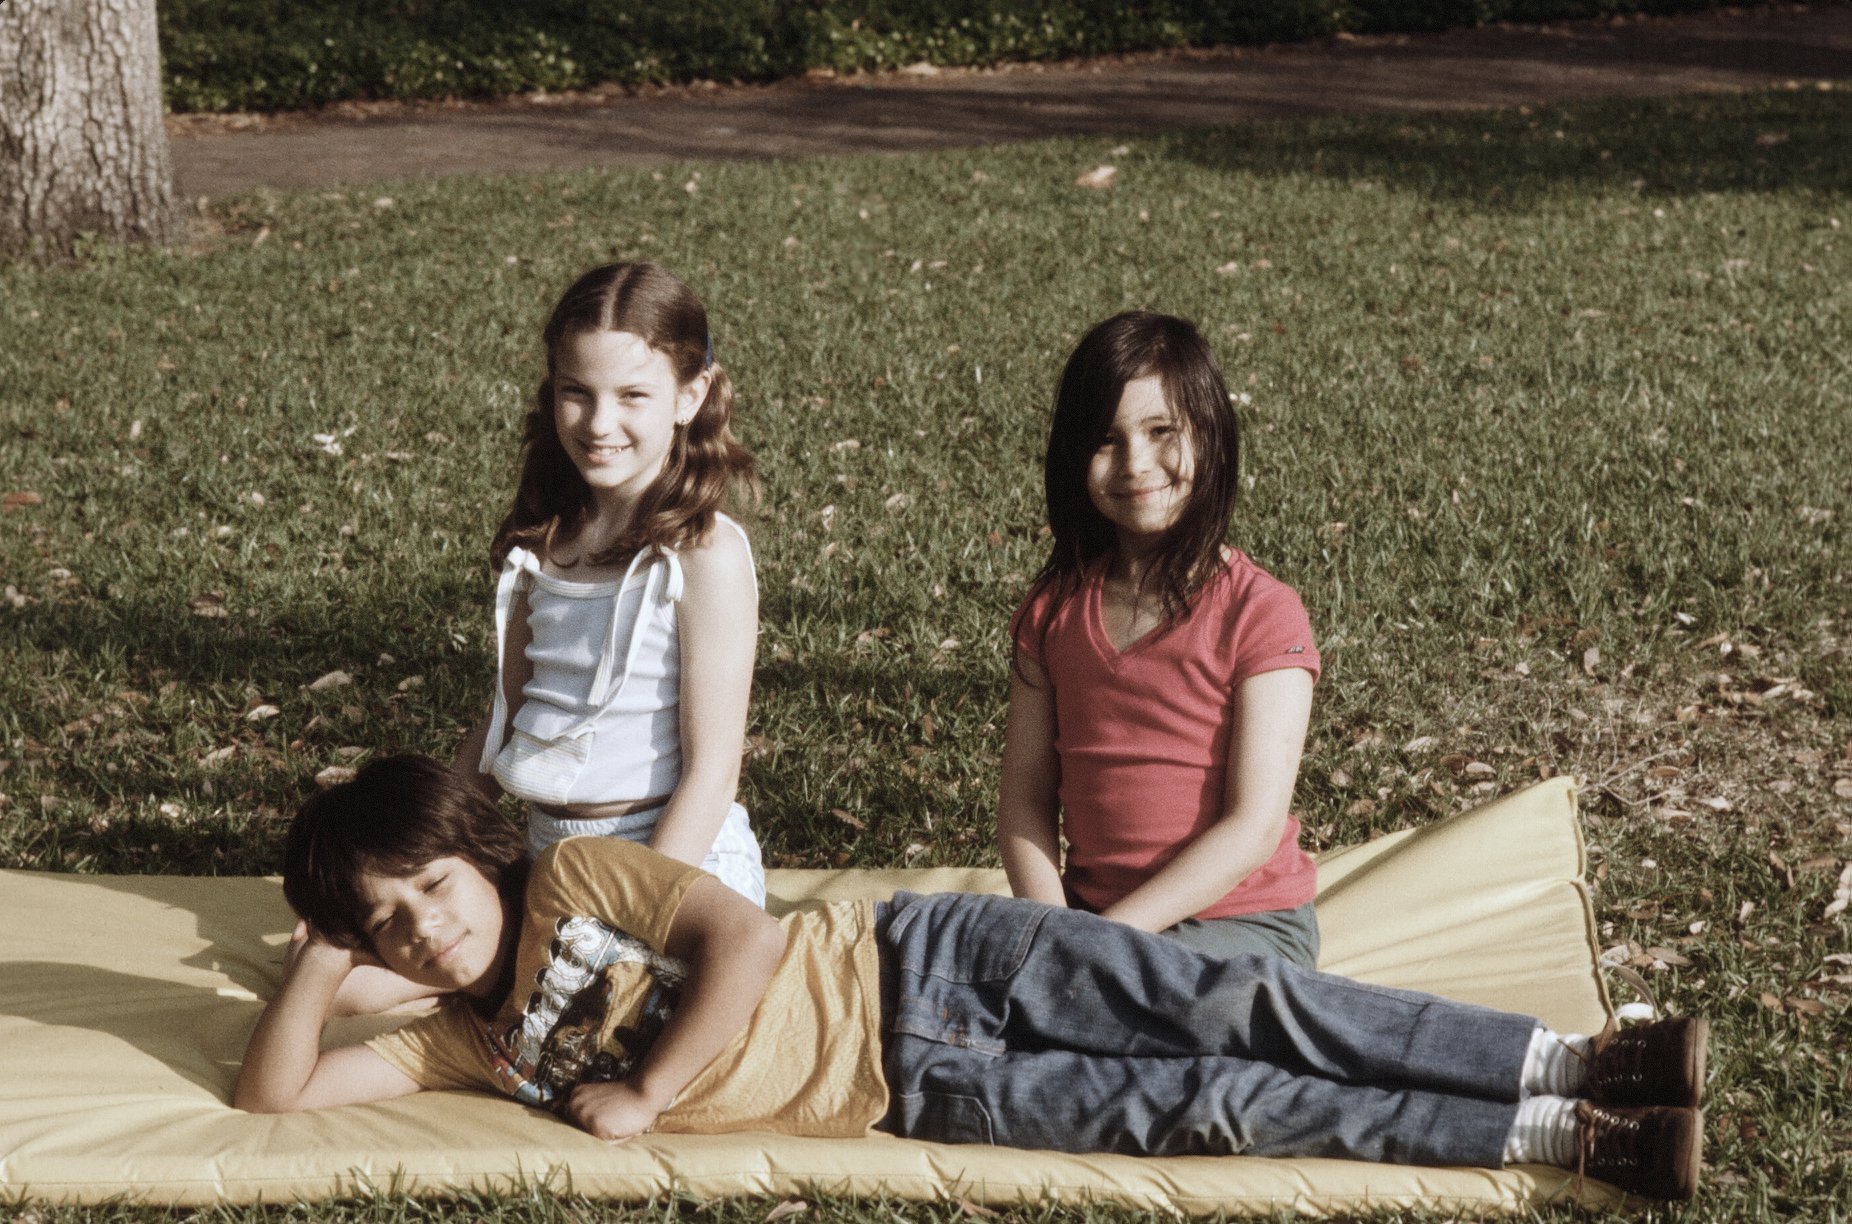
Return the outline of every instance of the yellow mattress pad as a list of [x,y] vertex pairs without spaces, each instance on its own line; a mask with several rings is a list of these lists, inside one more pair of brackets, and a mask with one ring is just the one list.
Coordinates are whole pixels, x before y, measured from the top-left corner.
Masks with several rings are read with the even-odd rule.
[[[390,1191],[429,1194],[545,1185],[597,1198],[845,1193],[920,1199],[956,1197],[991,1206],[1049,1198],[1191,1213],[1328,1214],[1417,1205],[1481,1212],[1519,1209],[1549,1198],[1610,1199],[1608,1188],[1548,1168],[1424,1169],[1325,1159],[1082,1156],[915,1142],[883,1136],[844,1141],[766,1135],[650,1136],[609,1147],[548,1114],[489,1096],[443,1092],[293,1116],[247,1116],[227,1104],[246,1038],[279,978],[291,917],[276,879],[92,876],[0,871],[0,1191],[9,1199],[85,1204],[117,1199],[175,1206],[324,1199]],[[1396,833],[1320,857],[1318,908],[1327,971],[1535,1015],[1561,1031],[1596,1032],[1608,1018],[1572,786],[1559,778],[1420,829]],[[768,872],[773,912],[821,900],[934,891],[1005,891],[1001,872],[979,869]],[[331,1044],[362,1039],[391,1021],[364,1018],[332,1025]]]

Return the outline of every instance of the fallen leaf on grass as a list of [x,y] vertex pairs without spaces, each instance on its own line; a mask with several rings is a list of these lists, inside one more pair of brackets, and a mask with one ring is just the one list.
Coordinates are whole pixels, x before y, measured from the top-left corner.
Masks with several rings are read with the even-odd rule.
[[1822,921],[1831,921],[1846,911],[1852,900],[1852,863],[1848,863],[1839,876],[1833,898],[1824,909],[1822,915]]
[[23,508],[37,506],[42,504],[42,497],[35,491],[17,491],[7,492],[0,501],[4,511],[10,513]]
[[773,1224],[773,1222],[804,1213],[809,1210],[809,1205],[805,1200],[797,1199],[782,1202],[773,1207],[762,1219],[762,1224]]
[[306,686],[309,691],[322,692],[346,686],[352,683],[352,676],[343,670],[337,669],[324,674]]
[[248,711],[244,716],[246,721],[255,722],[260,722],[279,716],[281,712],[277,706],[269,704],[261,704]]
[[1767,856],[1769,863],[1781,876],[1786,889],[1793,890],[1795,881],[1792,870],[1777,852],[1770,850]]
[[974,1217],[989,1218],[995,1218],[999,1215],[997,1211],[973,1202],[964,1198],[958,1198],[957,1204],[961,1212]]
[[1078,187],[1097,190],[1112,187],[1116,178],[1116,167],[1109,165],[1101,165],[1078,176],[1074,181],[1074,185]]
[[101,712],[95,712],[89,715],[69,721],[60,728],[67,737],[74,739],[86,738],[107,720]]
[[211,766],[219,764],[231,758],[236,752],[236,745],[228,745],[208,752],[200,759],[200,763],[205,766]]
[[356,775],[356,770],[346,766],[328,766],[317,773],[314,780],[318,788],[327,789],[353,780]]
[[834,817],[858,831],[867,829],[866,822],[862,820],[846,809],[835,808],[830,812]]
[[223,605],[225,597],[223,592],[214,591],[199,594],[188,600],[188,607],[193,614],[200,617],[210,619],[224,618],[229,614]]

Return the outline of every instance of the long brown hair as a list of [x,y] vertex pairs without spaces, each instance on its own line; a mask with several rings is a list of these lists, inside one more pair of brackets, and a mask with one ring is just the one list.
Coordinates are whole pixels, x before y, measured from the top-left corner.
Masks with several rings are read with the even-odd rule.
[[1031,586],[1031,594],[1052,591],[1047,613],[1029,628],[1042,637],[1055,608],[1078,590],[1085,567],[1114,548],[1117,538],[1113,525],[1096,509],[1086,488],[1089,463],[1108,432],[1128,382],[1155,374],[1195,456],[1192,487],[1176,521],[1166,534],[1151,573],[1168,623],[1178,617],[1222,564],[1222,547],[1239,488],[1240,427],[1219,366],[1200,332],[1185,318],[1132,310],[1100,322],[1083,337],[1064,368],[1057,392],[1044,466],[1045,499],[1053,547]]
[[542,334],[548,369],[524,423],[521,473],[513,504],[491,543],[491,562],[498,568],[515,545],[543,551],[561,528],[573,525],[591,504],[591,492],[558,439],[553,370],[562,343],[574,335],[604,330],[632,333],[666,357],[679,384],[686,385],[706,369],[712,376],[707,394],[692,420],[678,429],[660,475],[641,495],[627,530],[606,551],[587,558],[593,565],[619,564],[647,548],[685,549],[707,536],[731,486],[757,500],[754,458],[730,431],[734,389],[724,368],[715,362],[706,312],[698,297],[685,283],[657,263],[614,263],[589,270],[569,287],[552,310]]

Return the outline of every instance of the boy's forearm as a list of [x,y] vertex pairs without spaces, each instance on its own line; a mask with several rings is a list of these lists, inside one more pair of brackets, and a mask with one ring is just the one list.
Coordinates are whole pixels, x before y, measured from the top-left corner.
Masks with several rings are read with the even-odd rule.
[[669,1023],[629,1079],[631,1084],[660,1110],[666,1109],[689,1083],[707,1067],[745,1027],[765,993],[785,950],[785,932],[775,921],[761,914],[763,921],[750,929],[704,940],[698,954],[691,959],[689,980]]
[[233,1106],[244,1111],[269,1113],[290,1112],[302,1108],[303,1093],[319,1061],[322,1031],[333,1009],[336,995],[352,967],[352,960],[333,950],[310,945],[293,961],[277,995],[266,1007],[249,1040],[232,1099]]

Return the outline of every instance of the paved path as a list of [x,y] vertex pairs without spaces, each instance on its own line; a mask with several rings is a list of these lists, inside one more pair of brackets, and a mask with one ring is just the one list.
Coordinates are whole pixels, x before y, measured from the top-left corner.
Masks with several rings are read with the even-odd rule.
[[179,116],[170,121],[177,186],[184,198],[228,194],[264,185],[291,188],[457,174],[539,172],[583,167],[647,165],[689,159],[792,157],[984,144],[1070,134],[1122,133],[1331,113],[1398,113],[1546,103],[1584,98],[1741,89],[1852,78],[1852,4],[1823,3],[1623,21],[1481,28],[1430,35],[1331,39],[1312,43],[1005,69],[791,81],[765,86],[673,89],[649,95],[499,103],[366,107],[258,120]]

